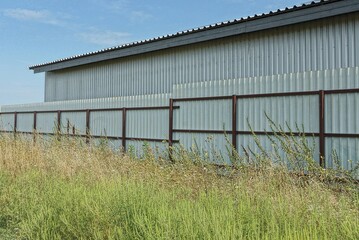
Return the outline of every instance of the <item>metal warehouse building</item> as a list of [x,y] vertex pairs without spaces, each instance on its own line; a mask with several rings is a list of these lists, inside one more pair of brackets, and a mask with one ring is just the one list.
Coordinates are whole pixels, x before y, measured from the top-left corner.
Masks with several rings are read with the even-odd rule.
[[145,140],[153,146],[162,146],[180,143],[189,149],[196,141],[202,149],[207,149],[213,145],[222,152],[226,151],[225,131],[232,144],[242,153],[242,147],[256,149],[249,124],[267,149],[271,150],[271,143],[265,134],[271,130],[266,114],[276,123],[282,125],[286,131],[300,125],[316,146],[317,158],[323,165],[332,166],[331,152],[335,149],[347,169],[351,167],[350,160],[358,161],[359,155],[359,0],[329,0],[317,1],[272,12],[215,24],[143,41],[136,42],[29,67],[36,73],[45,72],[45,103],[1,106],[1,131],[31,132],[35,129],[40,133],[52,133],[57,126],[64,132],[74,128],[76,134],[82,135],[107,136],[117,146],[140,148]]

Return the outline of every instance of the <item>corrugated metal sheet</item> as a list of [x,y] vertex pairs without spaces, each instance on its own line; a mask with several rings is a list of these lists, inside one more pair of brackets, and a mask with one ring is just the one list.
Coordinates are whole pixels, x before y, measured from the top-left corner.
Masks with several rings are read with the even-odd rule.
[[232,110],[231,105],[231,101],[227,100],[219,100],[215,101],[206,101],[184,102],[176,102],[175,105],[181,108],[174,111],[174,129],[186,129],[209,130],[220,130],[229,129],[232,125],[231,112]]
[[5,114],[1,114],[3,115],[0,115],[0,129],[6,131],[13,131],[14,129],[14,115]]
[[122,136],[122,112],[120,111],[106,111],[104,112],[91,112],[90,117],[90,126],[91,132],[90,130],[91,135],[104,136]]
[[186,149],[193,151],[197,151],[210,162],[223,163],[229,163],[229,159],[228,157],[231,152],[231,148],[230,146],[231,140],[231,136],[226,137],[222,134],[190,133],[175,133],[174,136],[175,139],[180,139],[180,144]]
[[139,111],[127,111],[127,128],[126,133],[127,137],[132,138],[145,138],[164,139],[168,139],[168,128],[169,110],[143,110]]
[[109,108],[134,107],[166,106],[167,106],[169,102],[170,94],[155,94],[151,95],[130,96],[122,97],[107,98],[97,99],[86,99],[80,100],[62,101],[54,102],[38,103],[28,104],[10,105],[6,105],[2,106],[2,112],[25,111],[34,111],[57,110],[71,110],[86,109]]
[[46,73],[46,92],[45,101],[54,101],[76,99],[83,99],[165,93],[171,93],[173,85],[185,83],[235,79],[264,76],[279,75],[302,72],[354,67],[359,65],[359,47],[357,46],[359,37],[359,14],[349,14],[344,16],[340,16],[329,19],[306,23],[294,26],[273,29],[266,31],[218,40],[207,43],[203,43],[136,56],[64,70]]
[[326,132],[337,133],[359,133],[359,93],[353,93],[351,94],[343,94],[337,95],[339,94],[328,95],[326,98],[326,114],[325,118],[327,119],[326,124]]
[[352,67],[348,68],[330,69],[316,71],[300,72],[294,73],[275,75],[243,78],[223,80],[217,80],[194,83],[189,83],[174,85],[173,90],[172,97],[175,98],[202,97],[211,96],[241,95],[250,94],[268,93],[291,92],[306,91],[325,90],[340,89],[359,88],[359,67]]
[[265,130],[270,131],[270,122],[267,117],[278,125],[282,126],[285,131],[291,130],[297,132],[297,127],[304,130],[306,132],[319,132],[319,96],[294,96],[292,97],[273,97],[253,99],[239,99],[237,102],[237,127],[239,131],[250,131],[250,127],[255,131],[263,131]]
[[75,133],[83,135],[86,134],[86,113],[84,112],[65,112],[61,114],[61,130],[63,133],[67,133],[67,127],[69,124],[69,133],[71,133],[74,131],[71,129],[75,128]]
[[[251,151],[255,153],[261,153],[261,150],[255,141],[254,137],[252,135],[244,134],[242,135],[238,135],[237,137],[238,151],[241,156],[246,156],[244,149],[248,152],[253,159]],[[265,150],[267,154],[277,161],[280,160],[284,160],[284,163],[288,161],[287,155],[286,155],[285,151],[279,151],[279,158],[277,157],[275,152],[273,143],[269,140],[267,136],[259,135],[261,136],[256,136],[261,144],[261,148]],[[306,139],[309,146],[313,148],[312,152],[315,160],[319,162],[319,141],[317,137],[307,136]],[[295,141],[300,141],[300,137],[293,137],[290,141],[291,144]],[[280,142],[277,139],[273,138],[280,149],[281,146]],[[292,155],[296,153],[292,152]]]
[[[37,132],[44,133],[53,133],[57,131],[57,114],[55,113],[37,113],[37,117],[36,115],[37,121]],[[26,123],[31,126],[32,122],[31,122]]]
[[[336,166],[333,160],[334,160],[331,156],[334,150],[335,151],[338,157],[338,159],[343,160],[340,162],[340,166],[346,169],[351,169],[359,162],[358,158],[359,154],[359,139],[357,138],[326,138],[326,155],[331,157],[327,157],[326,162],[326,166],[329,167],[336,167]],[[358,171],[357,175],[359,178],[359,173]]]
[[24,132],[32,132],[33,130],[34,115],[32,114],[18,114],[17,117],[17,131]]

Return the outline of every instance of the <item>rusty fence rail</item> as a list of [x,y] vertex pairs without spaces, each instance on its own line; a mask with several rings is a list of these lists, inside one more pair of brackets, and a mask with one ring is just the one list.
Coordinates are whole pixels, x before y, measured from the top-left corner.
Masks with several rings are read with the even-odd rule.
[[[126,140],[131,140],[155,142],[168,142],[169,146],[173,146],[174,142],[179,144],[180,140],[173,140],[173,133],[191,133],[228,134],[232,136],[232,144],[235,150],[237,149],[237,139],[239,135],[244,134],[269,135],[277,134],[277,132],[267,131],[239,131],[237,128],[237,102],[242,99],[274,97],[304,96],[317,95],[319,99],[318,113],[319,121],[319,132],[288,132],[285,134],[291,134],[295,136],[302,134],[319,137],[319,157],[320,165],[325,167],[325,138],[330,137],[359,138],[359,133],[329,133],[325,132],[325,95],[338,94],[359,93],[359,88],[351,89],[326,90],[312,91],[291,92],[273,93],[252,94],[242,95],[223,96],[203,97],[179,98],[169,99],[169,106],[144,107],[114,108],[92,109],[64,110],[38,111],[0,112],[0,115],[14,114],[14,123],[13,131],[2,131],[0,132],[30,134],[34,132],[17,132],[17,114],[33,114],[33,130],[36,131],[37,125],[37,114],[46,113],[57,113],[57,130],[61,132],[61,114],[67,112],[86,112],[86,135],[76,134],[74,127],[71,135],[85,137],[87,142],[91,137],[96,138],[105,137],[90,134],[90,124],[91,112],[117,111],[122,112],[122,136],[106,136],[107,139],[122,140],[122,148],[126,151]],[[231,100],[231,109],[232,129],[228,130],[209,130],[187,129],[174,129],[174,111],[179,109],[181,106],[175,106],[175,102],[206,101],[212,101],[214,100]],[[135,138],[126,136],[126,115],[128,111],[137,111],[140,110],[169,110],[168,129],[168,139],[140,138]],[[52,135],[55,133],[40,133],[39,134]],[[67,131],[69,134],[70,128],[68,121]]]

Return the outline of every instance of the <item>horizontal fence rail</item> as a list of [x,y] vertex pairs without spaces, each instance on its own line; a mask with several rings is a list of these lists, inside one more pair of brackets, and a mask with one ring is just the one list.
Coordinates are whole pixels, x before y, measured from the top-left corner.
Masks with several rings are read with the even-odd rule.
[[[170,147],[175,143],[179,143],[181,139],[174,140],[174,133],[190,133],[227,134],[232,136],[232,143],[234,150],[238,149],[237,143],[239,135],[267,135],[284,134],[294,136],[314,136],[319,138],[319,161],[321,166],[325,167],[325,142],[326,138],[359,138],[359,133],[329,133],[325,131],[325,126],[326,122],[325,115],[325,96],[332,94],[346,94],[359,93],[359,88],[351,89],[326,90],[312,91],[288,92],[254,94],[223,96],[201,97],[179,98],[169,99],[169,106],[145,107],[114,108],[92,109],[37,111],[1,112],[0,115],[14,115],[13,131],[6,131],[2,130],[1,132],[31,134],[36,131],[38,126],[37,121],[38,114],[45,113],[52,113],[57,114],[57,131],[61,134],[61,114],[66,113],[76,113],[80,112],[85,113],[86,123],[86,134],[76,134],[76,130],[73,126],[72,130],[68,121],[67,124],[67,135],[84,137],[88,143],[90,138],[100,138],[104,136],[96,135],[91,135],[91,127],[90,125],[91,113],[96,112],[104,112],[115,111],[122,112],[122,136],[105,136],[108,139],[121,140],[123,149],[126,150],[126,141],[132,140],[137,141],[167,142]],[[241,131],[237,129],[238,109],[237,111],[238,101],[245,99],[264,98],[287,97],[292,96],[318,96],[318,112],[319,126],[318,131],[304,132],[283,132],[281,133],[273,131]],[[178,129],[174,128],[174,110],[181,112],[180,106],[174,106],[178,102],[205,101],[212,101],[214,100],[230,100],[231,117],[232,123],[231,129],[214,130],[186,129]],[[168,139],[147,138],[135,137],[130,137],[126,135],[128,112],[133,111],[144,111],[161,110],[168,110]],[[18,114],[33,114],[33,132],[18,131]],[[53,135],[56,133],[40,133],[38,134]]]

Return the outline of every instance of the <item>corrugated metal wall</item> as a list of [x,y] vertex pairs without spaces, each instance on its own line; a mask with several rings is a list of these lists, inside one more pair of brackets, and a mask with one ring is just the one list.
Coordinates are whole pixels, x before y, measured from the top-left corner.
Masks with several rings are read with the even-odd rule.
[[[359,65],[359,14],[355,13],[342,16],[290,26],[204,43],[125,58],[123,59],[46,73],[45,101],[53,101],[139,95],[163,93],[170,93],[174,84],[245,78],[249,77],[279,75],[309,71],[354,67]],[[287,86],[285,82],[278,89]]]
[[342,89],[359,88],[359,67],[349,67],[351,68],[330,69],[319,71],[313,71],[292,73],[279,75],[263,76],[234,79],[222,80],[218,80],[195,83],[178,84],[173,86],[172,97],[175,98],[202,97],[213,96],[224,96],[236,94],[241,95],[247,94],[270,93],[290,92],[299,91],[308,91],[323,90]]
[[0,115],[0,126],[1,130],[6,131],[13,131],[14,129],[14,115],[9,115],[5,114],[7,115]]
[[[102,108],[145,106],[168,106],[170,97],[179,98],[213,96],[287,92],[359,88],[359,67],[312,71],[298,73],[203,82],[182,84],[175,85],[172,90],[173,95],[165,94],[130,97],[123,97],[103,99],[81,100],[10,106],[3,106],[2,111],[15,111]],[[255,131],[270,130],[269,122],[266,118],[265,113],[276,123],[282,126],[287,130],[286,123],[295,132],[297,125],[306,132],[319,132],[319,99],[317,94],[312,96],[296,96],[237,99],[237,131],[249,131],[248,122]],[[232,124],[231,112],[232,106],[231,100],[214,100],[210,101],[188,101],[174,102],[180,108],[174,110],[174,129],[211,130],[231,130]],[[325,102],[325,133],[350,133],[359,134],[359,93],[335,94],[326,95]],[[127,136],[134,138],[148,138],[169,139],[168,124],[169,114],[168,110],[127,111]],[[221,153],[227,159],[227,148],[231,140],[231,136],[224,137],[223,134],[191,133],[174,132],[174,140],[180,140],[180,144],[189,149],[194,146],[206,152],[213,157]],[[331,155],[332,150],[336,150],[344,167],[351,168],[350,160],[358,161],[359,151],[359,138],[336,138],[326,137],[326,166],[333,166]],[[90,124],[91,132],[96,135],[122,136],[122,117],[121,112],[104,112],[91,112]],[[85,112],[80,113],[62,113],[61,118],[63,125],[67,118],[81,133],[85,133]],[[56,114],[38,114],[37,126],[44,125],[44,131],[51,131],[56,120]],[[238,134],[237,139],[239,151],[243,155],[242,146],[257,150],[251,134]],[[135,141],[127,141],[127,149],[139,153],[143,152],[143,142]],[[33,123],[30,115],[26,121],[26,113],[18,123],[18,128],[30,130]],[[12,116],[0,115],[5,130],[11,129],[14,120]],[[266,150],[272,151],[272,144],[266,136],[258,136]],[[318,137],[308,137],[309,141],[315,144],[315,156],[318,160],[319,144]],[[165,147],[164,143],[149,142],[150,146],[161,149]],[[119,146],[122,141],[113,141],[114,146]]]

